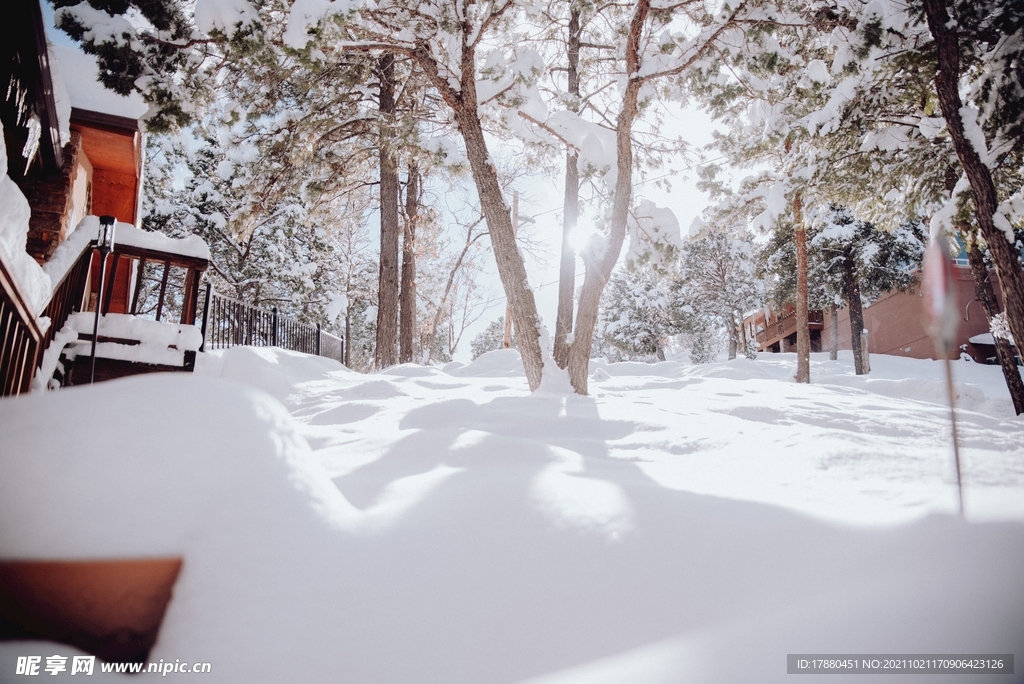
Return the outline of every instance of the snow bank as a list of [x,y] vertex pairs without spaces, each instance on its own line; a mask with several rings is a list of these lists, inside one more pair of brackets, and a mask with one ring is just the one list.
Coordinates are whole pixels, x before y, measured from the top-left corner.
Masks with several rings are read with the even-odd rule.
[[201,356],[209,358],[206,373],[248,384],[272,395],[282,401],[286,399],[303,383],[323,379],[332,375],[360,377],[357,373],[349,370],[335,360],[277,348],[240,347]]
[[[177,555],[201,547],[226,534],[238,535],[231,543],[252,555],[257,538],[274,534],[291,523],[314,524],[317,520],[309,494],[325,489],[310,464],[296,460],[306,449],[284,408],[262,393],[232,384],[174,374],[138,377],[3,402],[0,418],[6,446],[2,460],[5,477],[0,480],[0,517],[13,523],[0,527],[0,553],[4,558],[111,557],[131,555]],[[111,448],[111,423],[117,424],[117,447]],[[229,561],[225,550],[218,554],[238,571],[240,559]],[[52,429],[54,415],[62,417],[60,430]],[[38,459],[25,459],[32,452],[43,455]],[[264,506],[280,509],[273,516]]]
[[470,376],[475,377],[525,377],[520,353],[514,349],[500,349],[483,354],[468,364],[456,368],[450,364],[444,367],[445,371],[453,376],[460,377]]
[[[1,401],[0,558],[52,558],[181,555],[185,560],[152,659],[212,662],[216,682],[539,683],[784,682],[786,653],[1010,653],[1024,641],[1023,524],[968,522],[941,513],[956,502],[941,432],[945,411],[940,405],[873,393],[870,386],[792,383],[792,355],[707,366],[594,364],[607,375],[592,397],[527,395],[514,351],[494,352],[450,371],[408,366],[366,377],[328,360],[275,349],[236,348],[203,357],[196,375],[147,376]],[[1024,488],[1019,466],[1024,423],[990,413],[962,411],[968,516],[997,490],[1007,492],[1005,519]],[[926,376],[940,365],[875,356],[876,380]],[[15,658],[43,645],[0,644],[0,672],[9,672]],[[848,356],[830,365],[815,356],[816,377],[850,375]],[[988,396],[990,368],[963,363]],[[74,651],[52,644],[44,655]],[[243,384],[270,389],[279,400]]]

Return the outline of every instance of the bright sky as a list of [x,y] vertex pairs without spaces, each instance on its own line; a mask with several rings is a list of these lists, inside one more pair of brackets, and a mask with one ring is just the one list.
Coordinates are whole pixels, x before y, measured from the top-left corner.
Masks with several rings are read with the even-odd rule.
[[[520,215],[536,218],[536,224],[530,228],[539,247],[536,259],[527,254],[527,268],[541,317],[549,332],[553,335],[557,306],[557,292],[564,178],[560,173],[557,177],[539,176],[522,183],[523,188],[520,192]],[[650,171],[647,181],[634,187],[634,199],[645,198],[670,209],[675,213],[684,237],[694,218],[702,212],[708,201],[707,196],[696,188],[695,175],[691,172],[680,173],[670,178],[673,191],[667,192],[655,184],[655,180],[666,175],[667,168],[664,172]],[[694,149],[711,142],[713,124],[707,115],[693,108],[674,107],[666,117],[662,132],[668,137],[681,135]],[[455,356],[455,360],[467,362],[471,357],[469,342],[492,321],[505,314],[505,298],[492,258],[487,264],[487,272],[481,285],[493,292],[486,311],[466,332]],[[583,263],[577,258],[577,289],[582,283]],[[586,227],[585,218],[581,223],[581,229]]]

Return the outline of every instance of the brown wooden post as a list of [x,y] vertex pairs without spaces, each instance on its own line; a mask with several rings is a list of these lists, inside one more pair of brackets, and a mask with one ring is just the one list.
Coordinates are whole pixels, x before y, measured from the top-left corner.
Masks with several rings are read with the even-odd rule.
[[193,267],[189,267],[186,272],[185,282],[183,288],[183,297],[181,318],[180,323],[185,324],[194,325],[198,292],[195,286],[197,284],[196,271]]

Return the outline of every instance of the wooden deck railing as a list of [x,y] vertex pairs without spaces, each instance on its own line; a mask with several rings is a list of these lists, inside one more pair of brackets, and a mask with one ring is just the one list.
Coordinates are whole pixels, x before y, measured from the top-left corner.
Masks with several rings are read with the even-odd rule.
[[0,252],[0,396],[13,396],[29,391],[39,356],[43,337],[33,312],[27,304],[1,249]]
[[276,308],[269,310],[259,308],[213,291],[208,282],[202,317],[203,346],[200,351],[238,346],[273,346],[344,361],[344,340],[322,330],[319,325],[306,324],[287,316],[280,315]]
[[[773,323],[767,325],[765,330],[761,330],[756,333],[756,340],[759,346],[771,342],[773,342],[796,332],[796,313],[793,311],[788,313]],[[819,310],[808,311],[808,322],[812,329],[819,329],[823,324],[823,312]]]
[[61,281],[53,290],[50,300],[44,309],[41,315],[49,318],[51,322],[42,345],[45,350],[58,332],[62,329],[71,314],[83,310],[85,291],[89,275],[89,271],[93,256],[93,242],[89,242],[76,262],[67,272]]

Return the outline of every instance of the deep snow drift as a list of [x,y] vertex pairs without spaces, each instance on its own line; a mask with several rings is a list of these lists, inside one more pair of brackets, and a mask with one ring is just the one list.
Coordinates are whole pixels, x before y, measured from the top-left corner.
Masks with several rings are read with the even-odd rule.
[[[147,376],[0,401],[0,557],[23,559],[183,555],[184,566],[151,659],[211,662],[215,682],[484,683],[530,684],[785,681],[786,653],[1019,653],[1024,639],[1024,421],[1013,416],[997,368],[957,363],[968,522],[955,518],[956,495],[939,363],[873,356],[871,376],[853,377],[849,357],[832,363],[815,356],[810,387],[792,383],[792,355],[699,366],[594,363],[590,397],[528,394],[516,352],[497,352],[443,369],[404,366],[366,377],[327,360],[279,350],[241,348],[202,358],[196,375]],[[74,654],[69,646],[0,643],[0,680],[6,681],[18,655]],[[1015,678],[986,675],[976,679],[993,684]]]

